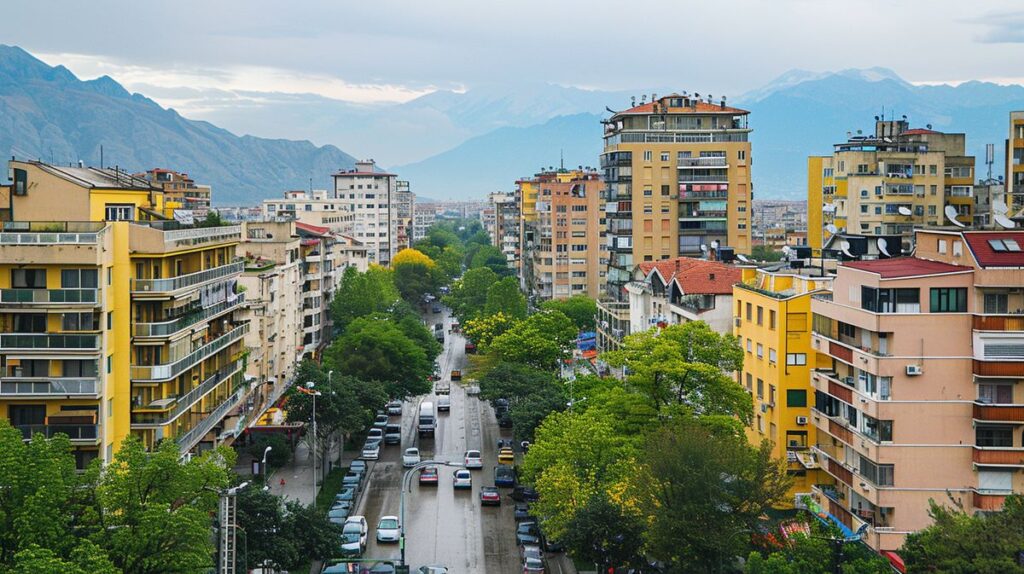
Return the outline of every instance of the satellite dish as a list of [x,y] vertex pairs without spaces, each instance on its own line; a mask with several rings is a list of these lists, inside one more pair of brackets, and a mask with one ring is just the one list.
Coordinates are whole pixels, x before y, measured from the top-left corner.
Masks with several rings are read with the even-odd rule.
[[736,256],[741,262],[746,263],[751,263],[751,262],[745,255],[741,254],[737,254]]
[[912,211],[909,207],[901,206],[898,209],[899,214],[905,216],[911,216],[913,212]]
[[842,253],[848,257],[855,259],[856,257],[849,250],[851,246],[850,242],[843,240],[845,241],[841,241],[840,246]]
[[822,207],[823,212],[830,213],[835,211],[836,210],[836,206],[832,204],[827,204]]
[[702,253],[707,253],[708,251],[708,246],[705,244],[701,244],[700,247],[700,251],[701,249]]
[[1008,206],[1002,201],[997,199],[992,201],[992,210],[995,214],[1002,215],[1006,215],[1009,210]]
[[965,227],[965,224],[961,223],[956,219],[958,214],[956,208],[951,205],[947,205],[944,210],[944,213],[947,219],[954,225],[961,228]]
[[833,235],[837,234],[838,228],[833,224],[827,224],[825,228],[827,232]]
[[718,240],[713,240],[711,244],[711,246],[712,248],[717,250],[718,249],[720,244]]
[[1005,214],[996,213],[992,215],[996,223],[1005,228],[1016,228],[1016,223],[1004,215]]
[[883,255],[887,257],[891,257],[890,253],[887,250],[887,242],[885,238],[877,238],[877,245],[879,252]]

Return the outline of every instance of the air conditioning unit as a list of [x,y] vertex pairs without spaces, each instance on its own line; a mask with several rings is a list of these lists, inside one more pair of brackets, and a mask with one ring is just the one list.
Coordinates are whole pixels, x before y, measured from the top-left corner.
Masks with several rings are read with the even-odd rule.
[[795,439],[789,441],[789,447],[799,447],[800,445],[800,441]]
[[741,325],[741,318],[739,317],[734,317],[734,326],[736,327],[740,327]]
[[762,413],[766,413],[767,411],[768,405],[763,403],[760,405],[760,409]]
[[923,368],[919,365],[914,364],[906,366],[906,376],[917,376],[923,374]]
[[806,416],[797,416],[796,419],[796,424],[799,425],[803,426],[808,424],[808,417]]

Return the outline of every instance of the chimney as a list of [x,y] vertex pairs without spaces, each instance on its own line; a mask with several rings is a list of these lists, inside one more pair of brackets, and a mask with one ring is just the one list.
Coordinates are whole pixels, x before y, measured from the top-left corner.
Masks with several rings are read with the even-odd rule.
[[710,273],[709,275],[709,279],[712,281],[716,280],[715,279],[715,275],[714,273]]

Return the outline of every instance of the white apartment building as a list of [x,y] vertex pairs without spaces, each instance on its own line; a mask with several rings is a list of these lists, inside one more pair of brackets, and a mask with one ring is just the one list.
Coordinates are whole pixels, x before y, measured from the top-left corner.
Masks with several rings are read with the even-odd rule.
[[415,204],[414,209],[413,236],[413,244],[425,238],[430,227],[434,225],[436,221],[436,209],[435,204]]
[[384,265],[389,265],[399,245],[398,237],[399,217],[396,174],[377,172],[374,160],[358,161],[354,169],[333,173],[334,185],[334,196],[354,217],[353,224],[350,235],[366,246],[369,262]]
[[348,210],[348,202],[330,197],[327,190],[314,190],[310,192],[299,190],[285,192],[283,199],[270,199],[262,201],[262,217],[263,221],[280,220],[295,220],[306,224],[325,227],[336,233],[352,234],[355,215]]

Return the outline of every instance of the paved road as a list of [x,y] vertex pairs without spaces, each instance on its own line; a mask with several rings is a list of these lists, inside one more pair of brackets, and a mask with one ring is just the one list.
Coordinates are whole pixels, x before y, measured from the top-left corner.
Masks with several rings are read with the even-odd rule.
[[[399,501],[402,475],[401,452],[410,446],[418,446],[424,459],[461,461],[466,449],[480,449],[484,456],[484,470],[473,471],[473,491],[452,491],[452,468],[440,466],[440,484],[436,487],[421,487],[413,479],[411,492],[406,493],[406,559],[413,569],[426,564],[444,564],[454,574],[512,574],[522,570],[514,535],[513,503],[507,496],[509,489],[503,489],[505,496],[500,507],[481,507],[479,501],[480,486],[493,484],[493,467],[496,463],[496,444],[499,437],[511,438],[511,431],[498,428],[493,411],[486,403],[467,395],[458,383],[451,385],[451,413],[438,413],[438,427],[434,438],[418,439],[415,426],[419,403],[424,400],[436,401],[436,396],[428,395],[411,399],[403,406],[403,442],[401,446],[388,446],[382,451],[381,459],[373,464],[366,492],[360,503],[360,510],[371,526],[369,545],[365,556],[369,558],[399,557],[400,551],[395,544],[378,545],[375,540],[375,525],[382,515],[399,515]],[[460,335],[447,333],[451,320],[446,311],[444,321],[446,334],[445,349],[438,359],[443,379],[448,382],[451,369],[464,369],[466,362],[464,351],[465,339]],[[439,320],[437,314],[428,319],[431,326]]]

